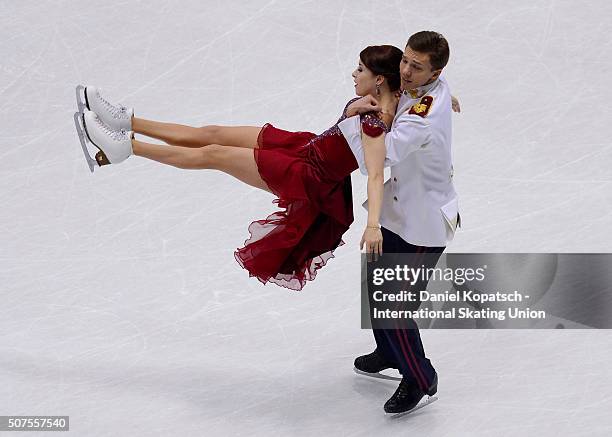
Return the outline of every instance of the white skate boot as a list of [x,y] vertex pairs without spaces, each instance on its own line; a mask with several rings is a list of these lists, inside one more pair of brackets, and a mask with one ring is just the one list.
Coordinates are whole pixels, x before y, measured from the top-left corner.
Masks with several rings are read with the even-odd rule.
[[[121,162],[128,158],[132,153],[132,147],[131,140],[133,137],[133,132],[124,130],[114,130],[104,124],[100,118],[92,111],[86,109],[83,114],[78,112],[74,114],[75,125],[90,171],[93,172],[96,162],[98,166],[110,164],[116,164]],[[95,161],[91,156],[87,148],[87,142],[99,149],[95,156]]]
[[98,115],[103,122],[113,130],[119,130],[123,129],[127,131],[132,130],[132,124],[133,108],[128,108],[121,105],[113,105],[101,96],[101,90],[93,86],[88,86],[78,85],[76,88],[76,94],[77,104],[79,112],[84,113],[85,108],[92,111]]

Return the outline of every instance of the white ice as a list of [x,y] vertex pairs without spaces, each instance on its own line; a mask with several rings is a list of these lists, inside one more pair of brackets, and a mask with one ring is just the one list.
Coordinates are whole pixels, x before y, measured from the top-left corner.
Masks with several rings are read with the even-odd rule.
[[0,415],[70,415],[71,436],[353,435],[474,436],[610,436],[612,428],[611,334],[604,330],[427,330],[422,333],[426,351],[440,374],[439,402],[397,422],[385,417],[381,406],[395,389],[394,383],[367,380],[352,373],[353,357],[373,350],[372,332],[359,329],[359,242],[366,216],[360,205],[365,195],[365,180],[358,172],[353,175],[356,220],[335,257],[301,293],[259,284],[235,263],[232,252],[247,238],[247,224],[274,211],[273,197],[216,172],[180,170],[138,157],[89,173],[73,127],[74,87],[80,83],[98,85],[110,99],[135,107],[137,116],[189,124],[275,125],[284,129],[320,132],[333,124],[354,89],[350,76],[362,47],[386,42],[403,47],[410,33],[427,28],[440,31],[450,40],[451,58],[445,74],[464,111],[454,118],[455,179],[464,226],[447,250],[455,252],[609,252],[612,246],[612,83],[612,6],[609,2],[541,1],[400,2],[348,1],[123,1],[4,1],[0,1],[0,298]]

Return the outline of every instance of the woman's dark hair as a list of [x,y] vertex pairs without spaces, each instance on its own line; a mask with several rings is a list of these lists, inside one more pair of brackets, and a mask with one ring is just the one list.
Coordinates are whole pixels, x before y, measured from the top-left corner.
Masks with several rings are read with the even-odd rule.
[[416,52],[424,53],[429,55],[430,63],[433,70],[438,70],[444,68],[447,64],[449,57],[449,46],[447,41],[443,35],[437,32],[431,31],[421,31],[411,35],[406,45]]
[[360,59],[363,64],[376,75],[381,75],[385,77],[387,81],[390,91],[397,91],[400,87],[400,79],[399,68],[401,60],[403,56],[403,51],[395,46],[389,45],[381,45],[377,46],[369,46],[362,50],[360,54]]

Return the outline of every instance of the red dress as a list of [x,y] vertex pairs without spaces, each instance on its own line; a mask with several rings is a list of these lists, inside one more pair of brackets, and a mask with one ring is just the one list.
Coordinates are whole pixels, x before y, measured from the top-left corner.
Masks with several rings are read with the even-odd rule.
[[[264,125],[258,137],[258,148],[254,148],[254,156],[261,176],[271,190],[279,198],[274,201],[282,210],[269,215],[266,219],[255,221],[249,226],[250,238],[245,241],[245,246],[235,251],[235,258],[252,276],[256,276],[262,283],[272,282],[292,290],[301,290],[306,282],[314,279],[317,271],[333,256],[333,250],[344,243],[341,238],[353,221],[352,196],[350,173],[359,167],[337,124],[346,118],[346,109],[356,98],[347,103],[341,116],[334,126],[319,135],[307,132],[291,132],[278,129],[270,124]],[[362,128],[369,136],[377,136],[388,130],[386,125],[372,113],[361,116]]]

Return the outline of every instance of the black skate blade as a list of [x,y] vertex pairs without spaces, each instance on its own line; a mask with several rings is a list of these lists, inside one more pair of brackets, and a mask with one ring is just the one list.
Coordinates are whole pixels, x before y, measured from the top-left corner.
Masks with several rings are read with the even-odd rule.
[[376,379],[380,379],[394,381],[401,381],[402,377],[400,376],[398,377],[384,374],[380,373],[372,373],[364,372],[356,368],[353,368],[354,372],[359,375],[365,376]]
[[82,114],[77,111],[74,115],[75,126],[85,157],[86,161],[91,173],[93,173],[96,162],[90,155],[86,143],[87,141],[85,137],[84,127],[85,126],[81,125],[82,119]]
[[438,396],[428,396],[427,398],[423,398],[415,407],[410,410],[404,412],[396,413],[385,413],[390,419],[394,420],[399,419],[430,405],[434,402],[438,400]]

